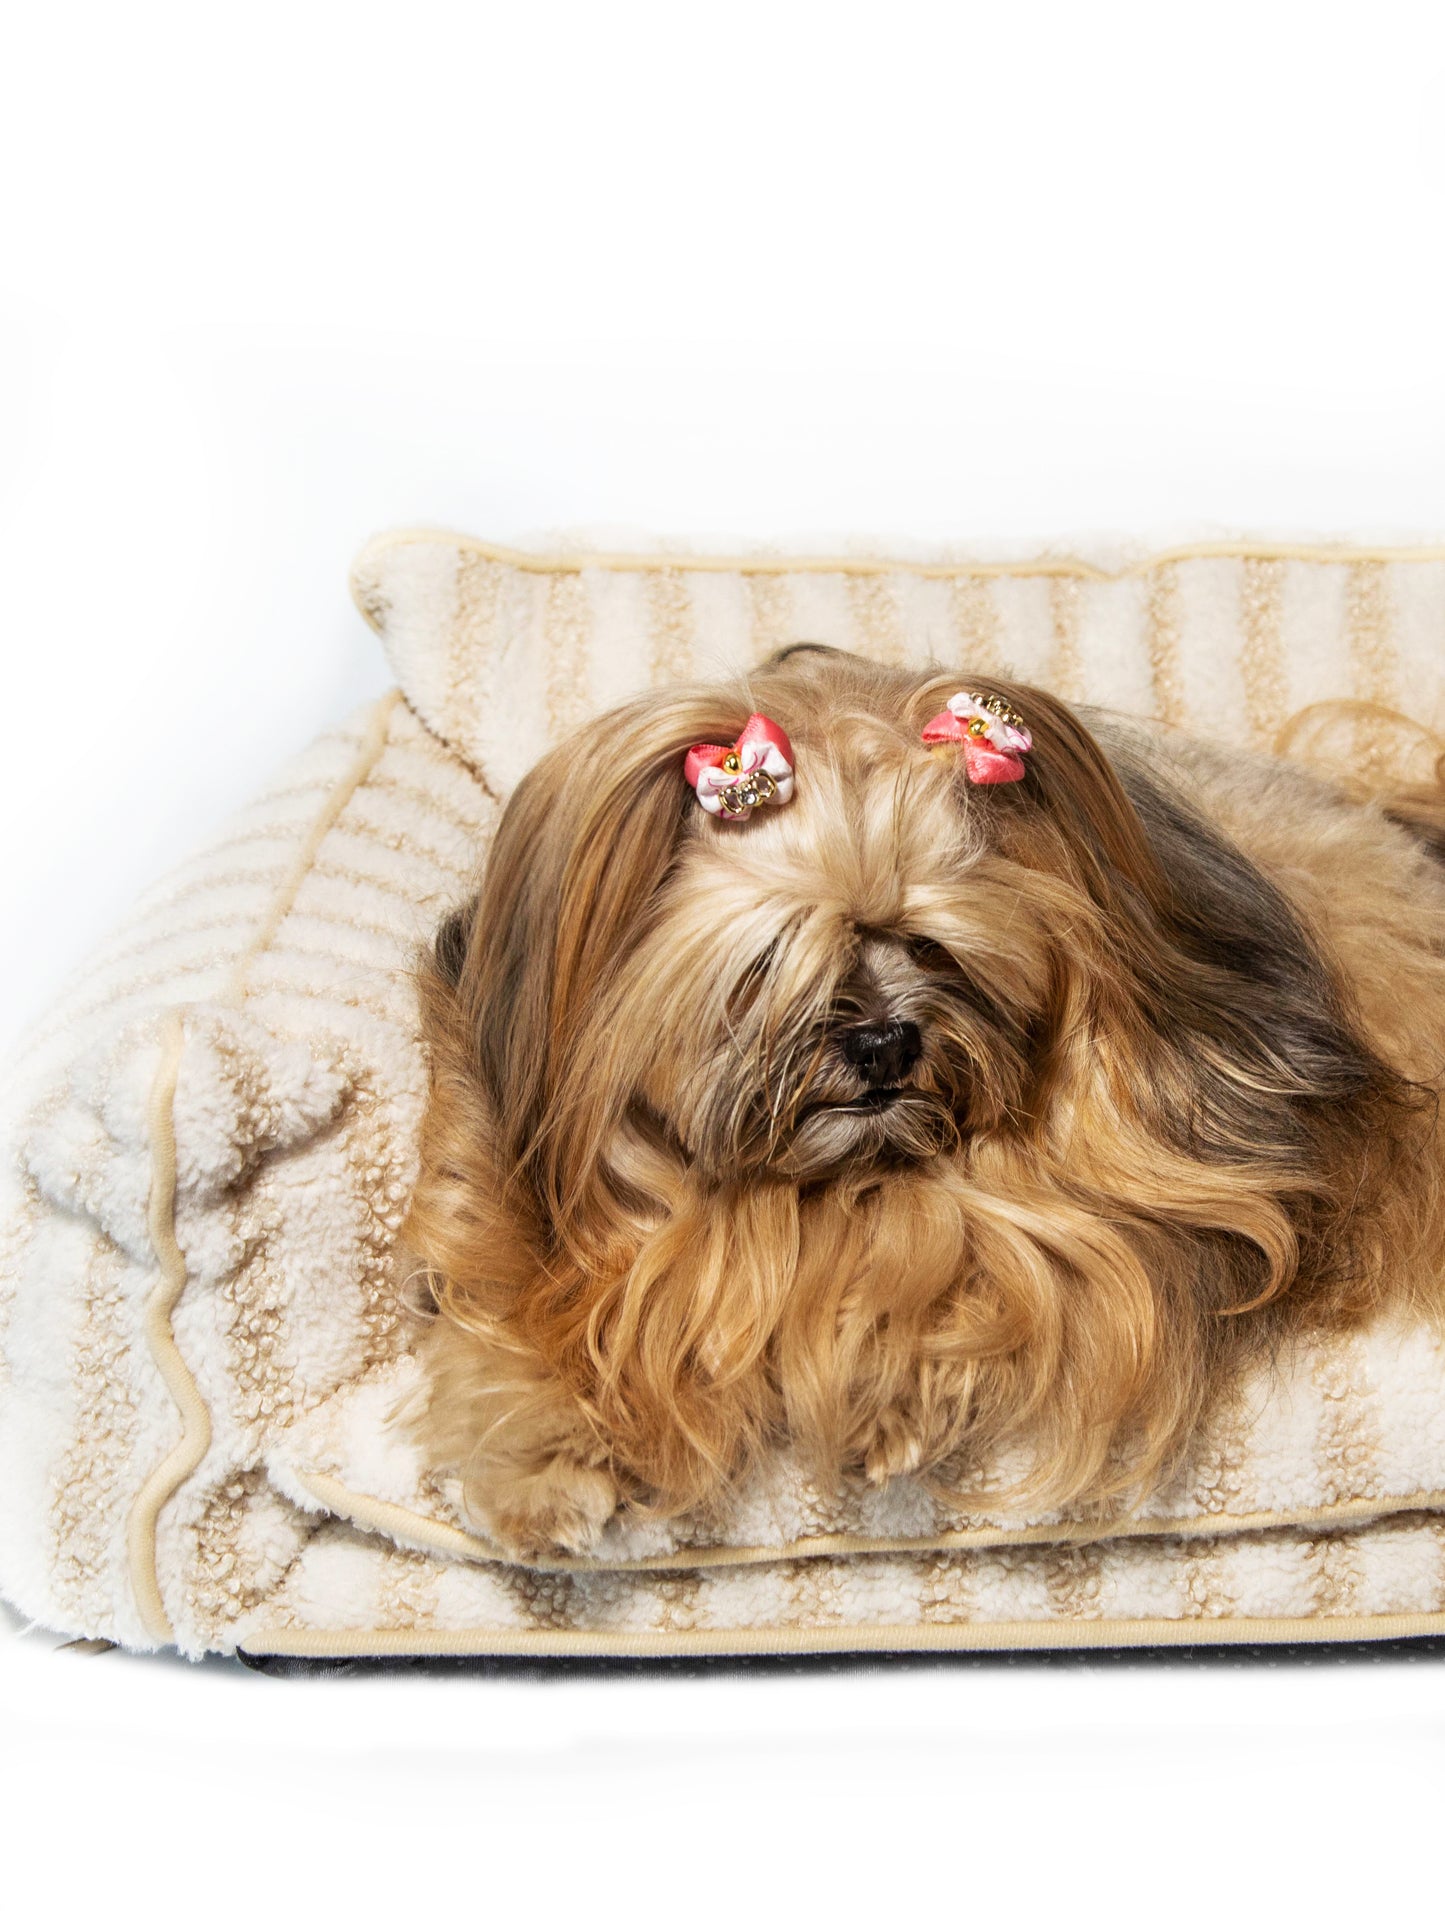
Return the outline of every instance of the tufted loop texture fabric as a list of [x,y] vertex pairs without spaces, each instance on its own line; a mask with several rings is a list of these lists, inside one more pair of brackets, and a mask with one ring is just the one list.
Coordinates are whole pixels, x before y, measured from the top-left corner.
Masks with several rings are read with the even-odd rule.
[[[204,1216],[240,1187],[268,1152],[295,1148],[317,1136],[337,1115],[349,1085],[343,1051],[321,1034],[315,1044],[278,1038],[245,1011],[205,1005],[186,1015],[172,1105],[177,1172],[175,1214],[188,1223],[187,1263],[193,1274],[218,1257],[206,1254]],[[147,1252],[153,1145],[151,1101],[171,1019],[162,1013],[126,1027],[113,1046],[83,1053],[66,1077],[65,1099],[53,1099],[33,1125],[20,1133],[20,1161],[39,1191],[60,1210],[88,1219],[133,1255]]]

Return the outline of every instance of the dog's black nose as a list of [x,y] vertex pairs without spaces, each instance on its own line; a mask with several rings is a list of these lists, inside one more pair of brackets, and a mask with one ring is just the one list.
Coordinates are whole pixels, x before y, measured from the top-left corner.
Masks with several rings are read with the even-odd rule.
[[922,1046],[921,1031],[912,1021],[881,1021],[856,1025],[843,1032],[840,1039],[845,1058],[869,1087],[880,1087],[905,1080],[920,1057]]

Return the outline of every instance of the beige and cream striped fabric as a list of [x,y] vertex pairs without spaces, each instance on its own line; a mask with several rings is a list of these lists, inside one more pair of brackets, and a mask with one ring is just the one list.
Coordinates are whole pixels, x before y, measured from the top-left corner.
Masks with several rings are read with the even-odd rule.
[[1204,1441],[1187,1475],[1109,1535],[1053,1515],[992,1525],[948,1519],[913,1485],[824,1496],[781,1459],[725,1528],[622,1526],[596,1561],[522,1570],[497,1560],[389,1417],[413,1381],[412,1324],[391,1263],[425,1088],[409,972],[419,940],[475,879],[502,794],[550,739],[639,684],[739,665],[799,637],[1014,670],[1072,692],[1233,735],[1321,695],[1380,696],[1432,717],[1445,667],[1445,554],[1190,551],[1121,565],[1053,556],[1009,565],[941,556],[818,560],[499,552],[431,536],[384,540],[358,566],[357,592],[382,627],[403,689],[316,744],[218,840],[154,890],[69,988],[10,1069],[0,1189],[0,1592],[23,1612],[59,1629],[183,1651],[673,1653],[1380,1636],[1445,1630],[1445,1349],[1417,1329],[1307,1348]]
[[858,550],[825,557],[715,556],[677,551],[507,550],[448,534],[411,532],[376,539],[360,556],[352,579],[357,602],[382,635],[399,683],[432,731],[482,768],[500,795],[554,742],[637,691],[687,679],[741,673],[787,642],[828,643],[894,663],[942,665],[1013,676],[1070,698],[1175,725],[1227,742],[1269,749],[1289,716],[1326,698],[1384,703],[1430,725],[1445,711],[1445,551],[1426,546],[1366,549],[1199,543],[1149,555],[1099,554],[988,558],[946,551],[891,557]]

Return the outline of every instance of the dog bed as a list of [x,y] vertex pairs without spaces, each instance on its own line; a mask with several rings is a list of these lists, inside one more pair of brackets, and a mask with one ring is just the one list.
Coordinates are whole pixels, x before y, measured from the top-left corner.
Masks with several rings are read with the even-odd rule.
[[1445,1631],[1445,1348],[1426,1330],[1384,1323],[1351,1338],[1302,1343],[1201,1439],[1185,1472],[1116,1527],[1088,1526],[1067,1509],[992,1523],[946,1513],[913,1483],[821,1493],[783,1455],[726,1524],[617,1525],[596,1559],[511,1566],[461,1518],[447,1482],[430,1478],[393,1412],[415,1383],[415,1321],[392,1263],[426,1086],[409,969],[439,915],[471,890],[502,800],[542,750],[641,686],[743,668],[786,641],[821,640],[899,662],[936,660],[1035,680],[1058,692],[1263,748],[1289,714],[1326,697],[1390,703],[1428,721],[1445,695],[1445,551],[1201,545],[1148,554],[728,556],[561,547],[512,552],[429,532],[381,539],[357,563],[355,595],[387,646],[399,688],[309,749],[215,841],[154,890],[76,978],[9,1068],[0,1223],[0,1592],[45,1626],[142,1648],[284,1657],[470,1654],[654,1656],[1384,1638]]

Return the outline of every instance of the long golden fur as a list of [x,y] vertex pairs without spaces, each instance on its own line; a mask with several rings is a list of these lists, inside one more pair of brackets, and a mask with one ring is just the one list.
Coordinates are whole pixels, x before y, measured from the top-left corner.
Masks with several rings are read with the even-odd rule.
[[[743,684],[659,693],[539,764],[508,804],[477,901],[445,924],[420,982],[434,1079],[407,1242],[435,1297],[421,1433],[437,1466],[461,1478],[476,1519],[518,1557],[590,1549],[615,1510],[717,1509],[771,1448],[786,1440],[821,1480],[910,1472],[958,1505],[1114,1507],[1175,1465],[1216,1394],[1286,1331],[1344,1324],[1385,1306],[1437,1306],[1445,1235],[1445,1156],[1434,1091],[1445,1057],[1445,868],[1432,851],[1445,811],[1438,789],[1402,797],[1399,818],[1303,771],[1080,713],[1026,685],[888,669],[808,647],[782,653]],[[798,763],[797,798],[739,827],[703,814],[680,774],[688,745],[732,738],[755,707],[786,728]],[[954,753],[923,748],[919,728],[962,687],[1014,703],[1035,738],[1022,783],[974,788]],[[851,1029],[912,1026],[920,1052],[889,1051],[895,1080],[874,1092],[843,1044]]]

